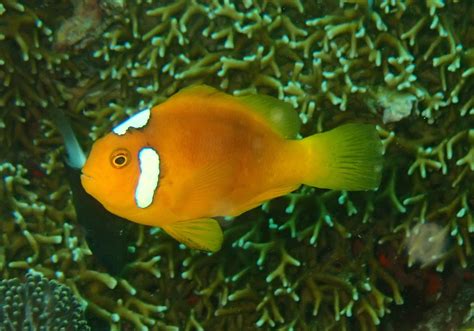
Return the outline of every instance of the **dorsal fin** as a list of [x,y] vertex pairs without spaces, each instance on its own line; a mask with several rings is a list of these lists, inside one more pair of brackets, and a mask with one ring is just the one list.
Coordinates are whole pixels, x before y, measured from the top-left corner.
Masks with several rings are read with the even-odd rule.
[[286,138],[295,138],[300,129],[301,123],[299,116],[293,107],[288,103],[267,95],[249,95],[238,97],[236,98],[244,103],[255,112],[276,131]]
[[182,89],[172,96],[172,98],[174,98],[178,96],[189,95],[193,95],[210,96],[214,94],[221,94],[226,95],[225,93],[220,91],[217,89],[207,85],[201,84],[203,85],[193,85],[186,87]]
[[272,127],[277,132],[286,138],[295,138],[300,129],[301,122],[297,113],[290,104],[270,96],[262,95],[249,95],[236,97],[225,93],[206,85],[194,85],[181,90],[171,98],[187,95],[210,97],[228,98],[230,102],[237,102],[244,106],[258,115],[260,119]]

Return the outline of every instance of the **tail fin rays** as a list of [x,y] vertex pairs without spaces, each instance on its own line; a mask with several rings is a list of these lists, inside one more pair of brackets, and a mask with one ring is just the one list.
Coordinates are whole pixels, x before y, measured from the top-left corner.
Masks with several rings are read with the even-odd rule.
[[367,190],[377,188],[380,184],[382,168],[382,144],[374,125],[364,124],[348,124],[336,128],[330,131],[308,137],[303,140],[303,144],[308,144],[308,148],[310,157],[306,177],[305,184],[321,188],[344,190]]

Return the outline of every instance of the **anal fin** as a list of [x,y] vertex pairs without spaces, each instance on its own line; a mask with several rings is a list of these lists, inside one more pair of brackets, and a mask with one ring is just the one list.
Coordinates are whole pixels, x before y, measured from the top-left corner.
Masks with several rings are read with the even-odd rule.
[[203,250],[213,252],[220,250],[223,240],[223,233],[217,221],[211,218],[201,218],[192,220],[180,221],[174,222],[162,227],[166,232],[178,241],[193,249]]

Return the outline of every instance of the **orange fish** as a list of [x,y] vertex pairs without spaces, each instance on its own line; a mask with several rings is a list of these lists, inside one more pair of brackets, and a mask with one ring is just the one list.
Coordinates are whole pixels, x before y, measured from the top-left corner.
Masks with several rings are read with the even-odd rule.
[[324,133],[313,135],[304,139],[295,139],[300,127],[300,121],[296,112],[289,104],[268,96],[254,95],[234,97],[207,86],[194,86],[182,90],[161,104],[141,111],[113,129],[111,133],[96,141],[82,170],[81,182],[85,189],[111,212],[136,223],[160,227],[177,240],[192,248],[216,252],[222,246],[223,236],[219,223],[212,217],[223,216],[237,216],[273,198],[284,195],[296,189],[302,184],[323,188],[342,190],[365,190],[377,188],[380,182],[382,165],[382,144],[373,125],[359,124],[348,124]]

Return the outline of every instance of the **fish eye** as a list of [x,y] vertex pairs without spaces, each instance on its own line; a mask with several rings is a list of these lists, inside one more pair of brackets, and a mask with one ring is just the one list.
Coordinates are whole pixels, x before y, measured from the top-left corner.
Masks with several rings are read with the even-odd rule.
[[115,151],[114,151],[111,156],[111,162],[113,167],[117,168],[121,168],[125,166],[129,163],[130,158],[130,154],[127,150],[123,149],[119,149]]

